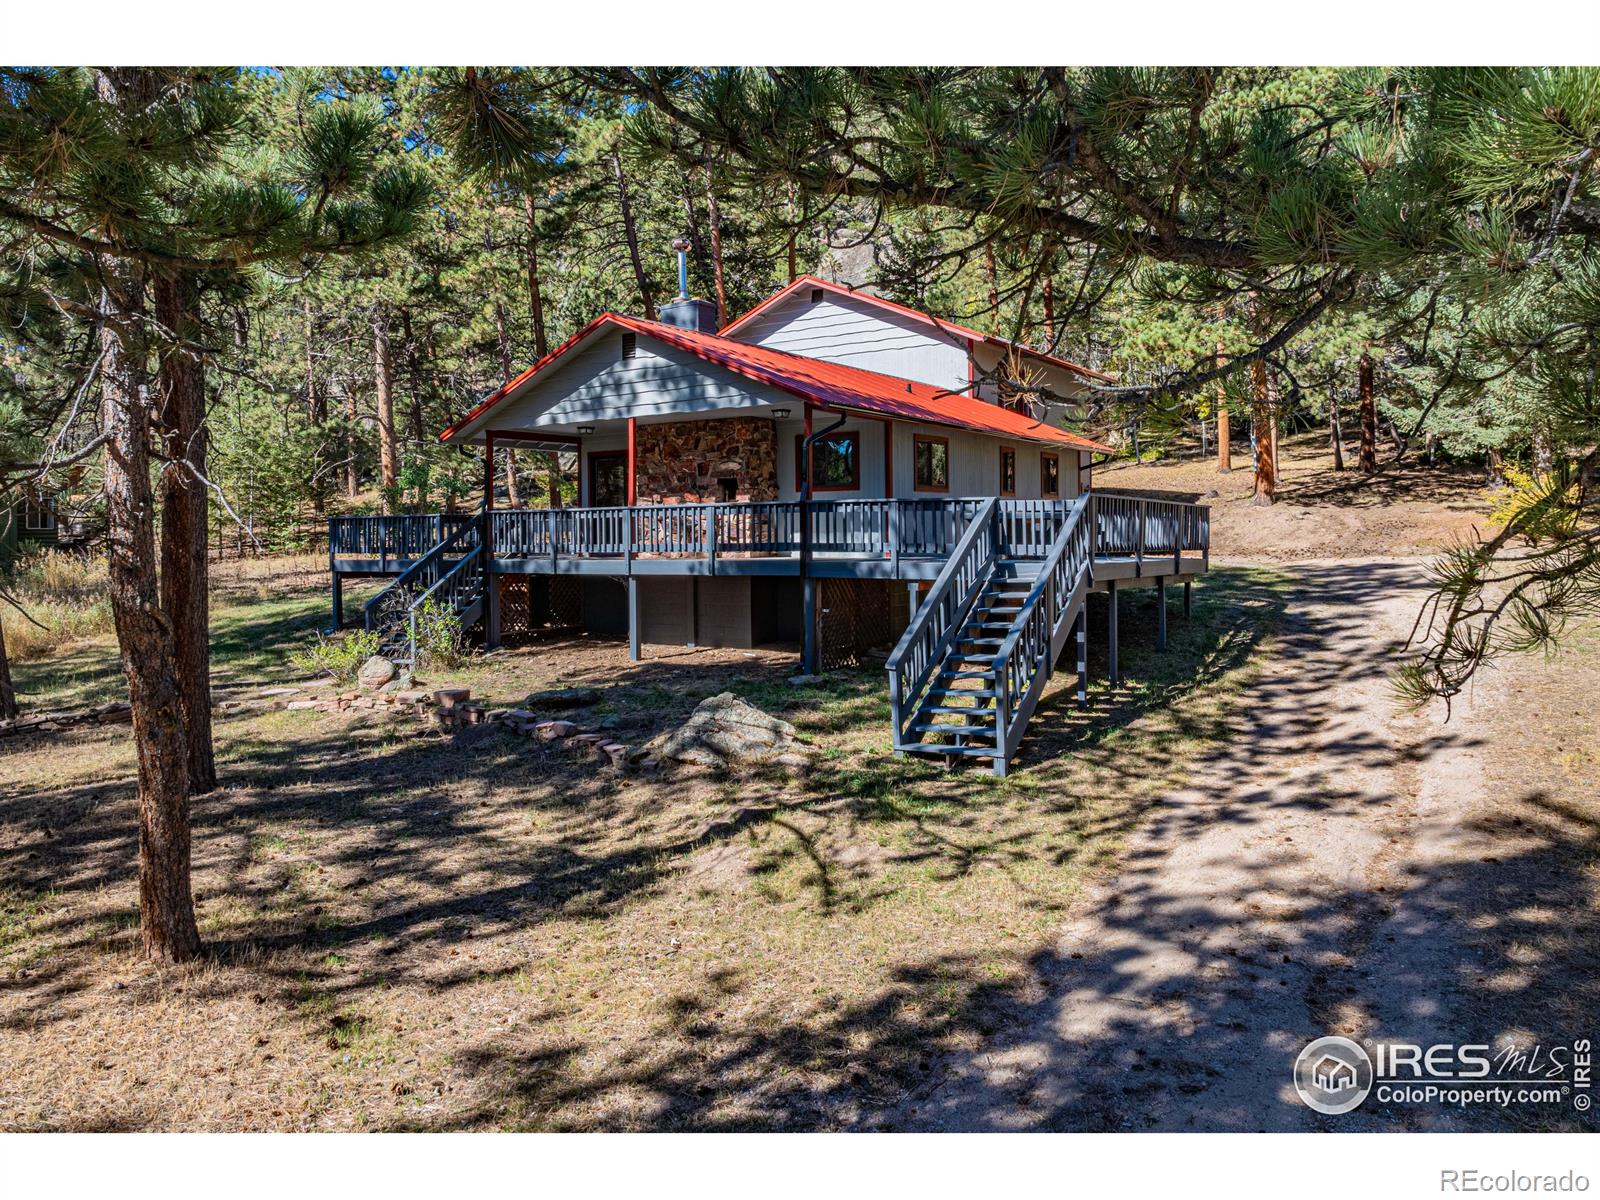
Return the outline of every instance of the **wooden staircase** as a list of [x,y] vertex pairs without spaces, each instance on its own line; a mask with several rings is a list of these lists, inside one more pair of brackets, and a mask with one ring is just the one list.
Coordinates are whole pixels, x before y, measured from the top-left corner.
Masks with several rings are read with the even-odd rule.
[[1025,511],[1000,509],[993,501],[974,519],[887,662],[897,753],[988,759],[997,775],[1005,775],[1073,625],[1080,620],[1091,584],[1095,525],[1092,496],[1085,496],[1070,504]]
[[454,614],[464,631],[470,629],[484,618],[486,605],[485,550],[482,537],[483,523],[481,513],[478,519],[462,525],[443,538],[370,600],[363,608],[363,627],[380,635],[378,653],[404,669],[415,669],[417,657],[417,619],[430,602]]

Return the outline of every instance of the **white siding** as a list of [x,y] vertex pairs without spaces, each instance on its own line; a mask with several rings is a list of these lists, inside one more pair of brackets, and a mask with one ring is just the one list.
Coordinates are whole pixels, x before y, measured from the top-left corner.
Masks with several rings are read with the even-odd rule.
[[554,369],[495,407],[477,423],[469,436],[479,435],[483,429],[534,429],[632,417],[643,419],[690,415],[771,405],[798,409],[800,401],[792,395],[740,376],[640,334],[633,358],[623,359],[621,330],[612,329],[595,337]]
[[[908,499],[946,494],[952,497],[999,496],[999,450],[1003,445],[1015,449],[1017,457],[1017,499],[1040,499],[1041,453],[1055,453],[1060,455],[1063,500],[1078,495],[1079,452],[1070,447],[1051,448],[1034,442],[1018,441],[949,429],[896,422],[894,428],[894,495]],[[914,463],[914,439],[919,435],[948,438],[950,455],[950,488],[948,493],[919,492],[915,488]],[[1081,460],[1086,466],[1088,459],[1086,453]]]
[[803,287],[735,333],[735,340],[955,390],[968,385],[968,354],[965,338],[857,299],[825,291],[821,300],[811,302],[811,289]]
[[[851,418],[842,426],[840,432],[853,431],[857,433],[860,459],[860,488],[851,490],[822,490],[814,493],[817,500],[833,500],[883,497],[885,464],[884,447],[884,423],[875,420]],[[792,419],[778,424],[778,466],[779,498],[783,500],[798,500],[796,439],[804,435],[803,420]],[[814,430],[821,430],[832,425],[837,418],[830,414],[819,412],[814,415]]]

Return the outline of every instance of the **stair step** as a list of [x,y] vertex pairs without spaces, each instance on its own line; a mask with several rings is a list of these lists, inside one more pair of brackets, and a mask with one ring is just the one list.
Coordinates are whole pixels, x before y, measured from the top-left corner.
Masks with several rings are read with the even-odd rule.
[[993,670],[981,671],[942,670],[936,678],[943,679],[976,679],[993,680],[996,674]]
[[925,714],[948,715],[993,715],[995,709],[991,706],[979,706],[927,705],[922,708],[921,712]]
[[970,746],[924,743],[915,743],[902,748],[907,752],[962,756],[993,758],[998,751],[996,746]]
[[996,691],[990,690],[943,688],[933,688],[928,691],[928,696],[943,699],[954,697],[968,697],[993,699],[996,695]]
[[954,736],[982,735],[993,737],[996,732],[994,726],[941,724],[929,722],[915,723],[911,727],[913,731],[928,733],[937,733]]

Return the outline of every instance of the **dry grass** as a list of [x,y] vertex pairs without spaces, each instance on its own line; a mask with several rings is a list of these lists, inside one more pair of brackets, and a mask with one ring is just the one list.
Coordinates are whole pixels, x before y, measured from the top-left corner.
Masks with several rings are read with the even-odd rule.
[[[0,801],[0,1123],[4,1129],[742,1128],[867,1126],[945,1050],[974,1046],[1042,983],[1031,968],[1087,874],[1102,869],[1153,799],[1175,784],[1221,725],[1282,605],[1274,575],[1224,570],[1198,587],[1193,621],[1174,620],[1172,650],[1155,654],[1149,601],[1124,600],[1124,686],[1096,688],[1086,715],[1060,686],[1048,696],[1021,769],[1008,779],[895,759],[887,753],[887,706],[880,674],[841,675],[819,690],[788,688],[792,657],[762,652],[667,653],[633,666],[614,642],[544,646],[479,662],[460,674],[481,695],[506,702],[537,686],[588,681],[608,688],[592,718],[634,745],[680,719],[704,696],[728,688],[793,720],[826,751],[810,780],[688,771],[654,780],[613,775],[567,750],[477,727],[449,737],[404,725],[248,707],[218,713],[225,790],[196,803],[195,882],[208,959],[192,969],[160,971],[135,960],[133,761],[125,730],[91,728],[56,744],[7,748]],[[281,677],[281,648],[322,616],[322,595],[291,590],[268,602],[218,603],[219,684],[242,699]]]
[[28,560],[7,586],[22,611],[10,605],[0,605],[0,621],[9,657],[16,663],[52,654],[77,642],[111,633],[112,615],[107,592],[107,569],[103,557],[49,549]]

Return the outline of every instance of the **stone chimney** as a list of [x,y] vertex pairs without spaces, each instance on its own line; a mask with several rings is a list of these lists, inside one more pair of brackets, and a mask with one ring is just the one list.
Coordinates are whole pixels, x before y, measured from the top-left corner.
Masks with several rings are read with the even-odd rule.
[[690,248],[690,242],[682,237],[671,243],[678,256],[679,293],[672,301],[662,306],[659,313],[659,322],[693,331],[714,334],[718,331],[717,313],[715,304],[705,300],[693,299],[688,296],[687,253]]

